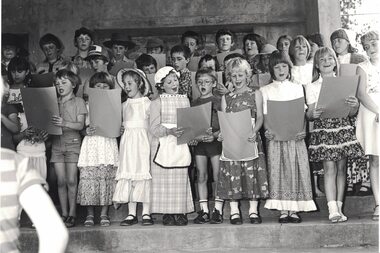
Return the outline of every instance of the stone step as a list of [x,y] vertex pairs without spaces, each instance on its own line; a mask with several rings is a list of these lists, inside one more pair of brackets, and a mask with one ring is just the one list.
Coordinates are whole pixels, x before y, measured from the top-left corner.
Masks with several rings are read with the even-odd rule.
[[[256,249],[284,249],[288,252],[308,252],[302,249],[310,249],[356,247],[367,247],[378,250],[378,222],[372,221],[369,215],[360,216],[354,215],[345,223],[334,224],[325,219],[320,219],[320,217],[304,216],[301,224],[278,224],[277,218],[267,217],[262,224],[256,225],[250,224],[248,219],[244,220],[242,225],[231,225],[228,220],[221,224],[216,225],[210,224],[197,225],[190,221],[189,225],[181,227],[165,227],[159,222],[152,226],[142,226],[138,224],[128,227],[122,227],[113,221],[110,227],[103,228],[98,225],[90,228],[79,226],[70,229],[70,239],[67,252],[177,252],[218,252],[218,249],[222,249],[226,252],[236,252],[240,249],[251,249],[255,252],[260,252]],[[36,252],[38,245],[35,230],[28,228],[21,228],[21,252]]]

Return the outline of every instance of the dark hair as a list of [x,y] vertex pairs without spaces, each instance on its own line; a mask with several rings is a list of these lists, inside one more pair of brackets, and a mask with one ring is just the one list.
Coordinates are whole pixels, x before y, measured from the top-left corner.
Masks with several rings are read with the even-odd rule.
[[212,59],[215,63],[215,71],[218,71],[219,69],[219,64],[218,60],[216,56],[213,56],[209,54],[208,54],[204,55],[204,56],[200,58],[198,65],[198,69],[201,69],[201,63],[203,62],[212,61]]
[[14,84],[13,76],[12,78],[11,72],[16,71],[29,71],[29,72],[26,76],[24,82],[24,84],[28,85],[30,81],[31,75],[31,68],[30,64],[32,64],[26,59],[25,58],[16,56],[17,57],[12,58],[10,62],[9,62],[7,74],[10,86]]
[[114,80],[111,75],[105,72],[98,72],[94,74],[93,74],[90,79],[89,82],[89,87],[94,88],[94,86],[98,83],[105,83],[109,85],[111,90],[115,88],[115,85]]
[[144,81],[141,76],[134,71],[128,70],[122,74],[122,79],[124,83],[124,78],[127,76],[131,76],[138,86],[138,88],[141,94],[144,94],[145,92],[146,86],[144,85]]
[[183,54],[185,58],[185,59],[189,59],[191,55],[190,49],[187,46],[183,45],[176,45],[172,47],[170,53],[171,57],[174,53],[183,53]]
[[144,70],[143,69],[143,67],[152,65],[153,64],[157,70],[157,62],[154,57],[153,57],[150,55],[142,53],[135,61],[138,69]]
[[267,42],[266,39],[262,36],[255,33],[251,33],[246,35],[243,37],[243,47],[244,51],[246,50],[245,47],[245,42],[248,40],[255,41],[256,44],[259,52],[260,52],[263,46],[268,43]]
[[197,81],[201,75],[207,75],[211,77],[213,81],[213,82],[217,82],[217,77],[216,79],[215,71],[213,69],[209,68],[202,68],[198,70],[195,75],[195,80]]
[[71,71],[66,69],[61,69],[56,73],[54,82],[56,82],[57,79],[65,78],[69,80],[74,86],[74,87],[73,91],[75,95],[78,89],[81,83],[81,81],[78,75],[77,75]]
[[277,50],[279,48],[279,44],[282,39],[284,39],[289,40],[289,44],[292,40],[292,37],[288,35],[281,35],[278,39],[276,43]]
[[307,35],[305,38],[309,41],[313,41],[312,42],[318,45],[318,47],[325,47],[324,39],[322,34],[318,33],[314,33],[316,34]]
[[293,65],[292,62],[289,57],[285,52],[278,51],[274,51],[270,56],[269,61],[269,71],[273,80],[276,80],[276,78],[274,74],[274,66],[278,65],[276,64],[284,63],[288,65],[289,69],[289,76],[287,79],[291,80],[291,69]]
[[181,43],[184,44],[185,37],[186,38],[192,38],[196,40],[197,45],[198,45],[202,44],[202,40],[200,36],[197,32],[191,31],[186,31],[186,32],[182,34],[181,39]]
[[218,30],[215,37],[216,43],[218,43],[219,38],[224,35],[228,35],[231,36],[231,41],[234,42],[234,34],[229,30],[225,29],[222,29]]

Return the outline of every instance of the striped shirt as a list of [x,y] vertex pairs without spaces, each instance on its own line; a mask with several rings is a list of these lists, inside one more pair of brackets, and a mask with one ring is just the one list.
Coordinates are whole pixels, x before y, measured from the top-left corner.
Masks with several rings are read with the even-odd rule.
[[41,177],[36,170],[27,167],[28,162],[28,158],[22,156],[8,149],[1,148],[0,171],[0,248],[2,253],[8,253],[19,252],[18,236],[20,232],[18,218],[22,207],[20,206],[19,197],[24,190],[30,186],[36,184],[45,184],[45,181]]

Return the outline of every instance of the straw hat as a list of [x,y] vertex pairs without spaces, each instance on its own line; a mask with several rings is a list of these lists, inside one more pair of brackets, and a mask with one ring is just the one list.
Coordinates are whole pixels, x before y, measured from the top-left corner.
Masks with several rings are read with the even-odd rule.
[[144,72],[139,69],[136,69],[124,68],[119,70],[116,76],[116,79],[119,86],[123,89],[124,87],[123,79],[123,74],[126,72],[133,72],[140,76],[143,82],[144,87],[145,85],[144,93],[141,95],[146,96],[151,92],[151,86]]

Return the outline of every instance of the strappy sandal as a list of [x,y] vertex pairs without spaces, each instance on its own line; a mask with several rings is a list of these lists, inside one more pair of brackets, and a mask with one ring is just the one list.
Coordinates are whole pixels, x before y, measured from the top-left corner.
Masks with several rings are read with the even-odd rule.
[[379,220],[379,212],[378,208],[379,210],[379,205],[376,205],[374,209],[374,214],[372,216],[372,220],[377,221]]
[[154,222],[150,214],[146,214],[142,215],[142,225],[144,226],[153,225],[154,223]]
[[[130,226],[138,223],[138,221],[137,217],[131,214],[129,214],[120,224],[120,226]],[[128,217],[132,217],[132,219],[127,219]]]
[[[230,219],[230,223],[233,225],[240,225],[242,224],[242,220],[240,214],[238,213],[233,213],[235,214],[231,214]],[[231,218],[234,217],[236,218]]]
[[249,215],[250,223],[253,224],[261,224],[262,222],[262,220],[259,214],[255,213],[250,213]]
[[290,223],[301,223],[302,221],[301,217],[296,213],[294,212],[292,213],[288,216],[288,218]]
[[110,226],[110,220],[108,216],[109,215],[101,215],[100,218],[100,226],[105,227]]
[[94,215],[87,215],[86,220],[85,219],[84,225],[85,227],[89,227],[94,226]]

